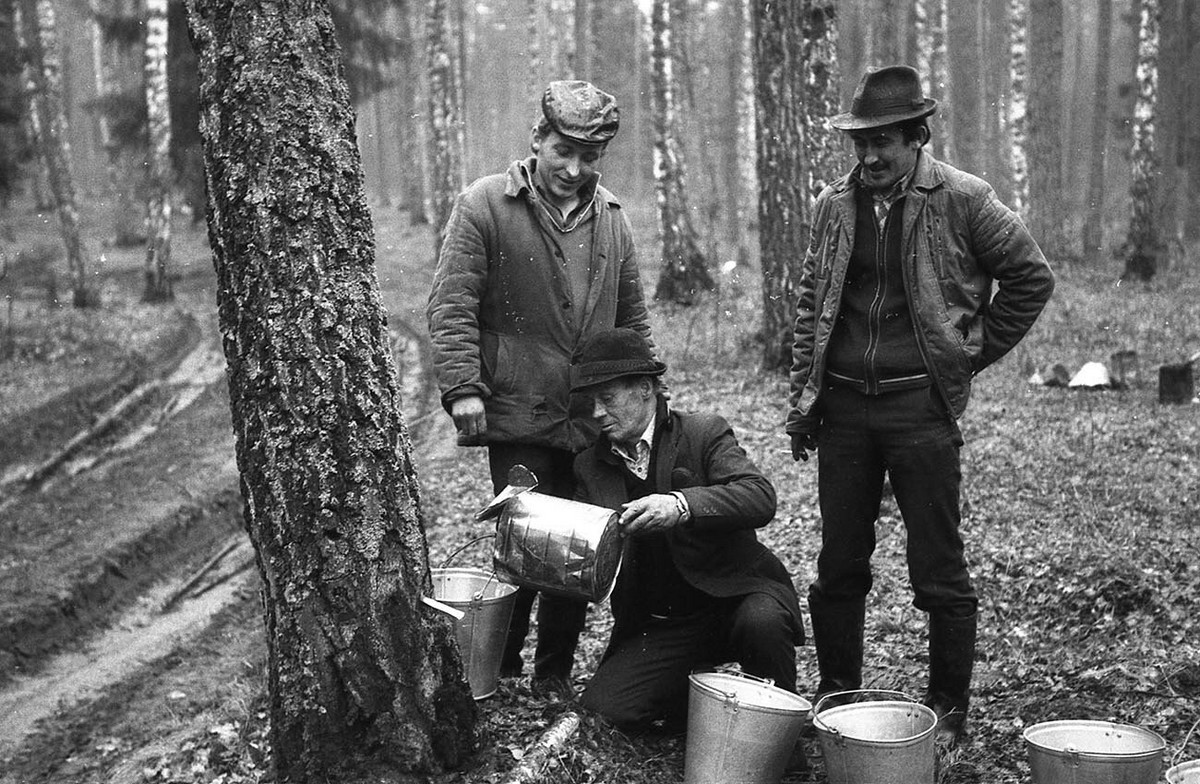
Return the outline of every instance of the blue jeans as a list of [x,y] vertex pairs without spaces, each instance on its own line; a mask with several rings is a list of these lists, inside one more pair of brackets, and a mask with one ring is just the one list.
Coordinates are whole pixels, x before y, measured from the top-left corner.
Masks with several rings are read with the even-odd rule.
[[[534,663],[534,678],[569,677],[577,644],[586,620],[588,602],[541,593],[538,605],[538,635]],[[570,499],[574,495],[573,454],[569,451],[522,444],[494,443],[489,445],[489,464],[494,490],[497,494],[507,485],[507,472],[513,466],[520,463],[532,471],[539,481],[536,491],[546,495]],[[501,674],[505,676],[519,675],[523,667],[521,652],[529,630],[532,605],[539,592],[523,587],[518,589],[501,664]]]
[[812,594],[829,601],[863,600],[873,585],[870,560],[876,546],[875,523],[879,513],[885,473],[888,477],[907,532],[907,565],[916,608],[948,617],[970,617],[977,611],[978,599],[969,577],[960,532],[961,432],[933,386],[869,396],[844,386],[830,385],[822,393],[822,423],[818,432],[818,479],[822,529],[822,545]]

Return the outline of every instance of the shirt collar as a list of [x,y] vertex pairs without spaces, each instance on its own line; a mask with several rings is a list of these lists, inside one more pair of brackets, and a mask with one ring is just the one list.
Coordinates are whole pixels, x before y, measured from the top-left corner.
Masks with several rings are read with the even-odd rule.
[[578,192],[580,203],[571,213],[565,216],[557,208],[542,197],[535,184],[534,178],[537,162],[535,155],[515,163],[519,179],[510,190],[515,195],[525,194],[528,199],[545,213],[557,229],[565,233],[572,231],[588,219],[594,213],[599,187],[600,173],[596,172],[581,186]]
[[645,429],[634,446],[634,450],[632,454],[616,443],[611,443],[612,450],[628,464],[632,465],[642,461],[643,456],[648,456],[653,446],[655,432],[657,420],[657,411],[651,417]]

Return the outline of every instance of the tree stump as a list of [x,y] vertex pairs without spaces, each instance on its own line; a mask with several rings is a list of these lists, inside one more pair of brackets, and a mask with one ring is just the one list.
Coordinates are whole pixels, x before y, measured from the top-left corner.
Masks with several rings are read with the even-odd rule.
[[1195,391],[1193,371],[1193,361],[1179,363],[1160,366],[1159,372],[1159,404],[1185,404],[1190,402],[1195,395]]

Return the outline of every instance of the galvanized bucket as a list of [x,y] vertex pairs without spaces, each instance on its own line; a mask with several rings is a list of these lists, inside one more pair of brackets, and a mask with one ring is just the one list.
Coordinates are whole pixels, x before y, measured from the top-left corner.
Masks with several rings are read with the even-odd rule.
[[774,686],[771,681],[732,671],[693,672],[689,677],[689,700],[684,772],[684,784],[778,784],[797,741],[806,715],[812,704],[797,695]]
[[934,784],[936,755],[933,734],[938,719],[932,709],[918,703],[904,693],[882,690],[857,690],[828,694],[818,702],[813,716],[830,784]]
[[1200,760],[1192,760],[1175,765],[1169,768],[1165,773],[1168,784],[1200,784]]
[[470,568],[433,568],[431,571],[434,599],[464,613],[464,617],[456,622],[456,633],[473,699],[480,700],[493,695],[497,690],[502,656],[516,597],[516,586],[498,581],[495,576],[482,570]]
[[532,589],[570,598],[582,599],[598,603],[606,600],[611,594],[623,559],[624,543],[620,534],[618,513],[610,509],[524,490],[516,493],[502,504],[497,518],[493,562],[496,573],[504,579]]
[[1034,784],[1156,784],[1160,777],[1165,749],[1165,740],[1156,733],[1138,726],[1100,721],[1063,720],[1040,723],[1026,728],[1023,733]]

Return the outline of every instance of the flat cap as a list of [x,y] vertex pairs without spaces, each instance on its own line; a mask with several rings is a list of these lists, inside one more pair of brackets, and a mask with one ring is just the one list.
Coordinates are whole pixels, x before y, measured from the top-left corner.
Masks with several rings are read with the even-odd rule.
[[543,95],[541,103],[543,113],[552,128],[564,137],[584,144],[605,144],[616,135],[619,125],[619,111],[613,96],[584,81],[554,81],[548,85]]

